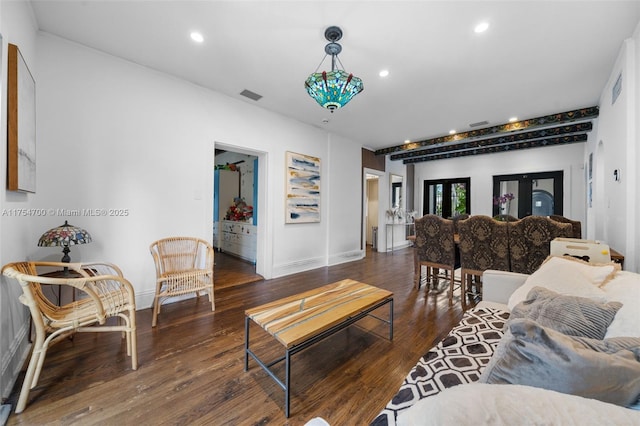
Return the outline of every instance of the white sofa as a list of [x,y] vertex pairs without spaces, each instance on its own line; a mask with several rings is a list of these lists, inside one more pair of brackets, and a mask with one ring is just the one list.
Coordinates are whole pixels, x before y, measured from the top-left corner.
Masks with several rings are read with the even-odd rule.
[[[579,396],[562,389],[551,390],[557,385],[561,388],[575,378],[589,386],[595,381],[600,386],[601,382],[607,398],[610,382],[616,377],[631,389],[632,398],[640,397],[640,375],[636,367],[640,365],[640,274],[620,270],[614,264],[592,265],[560,257],[551,257],[532,275],[490,270],[483,274],[483,299],[476,308],[466,313],[461,324],[471,315],[473,319],[460,328],[454,328],[450,335],[424,356],[406,378],[398,393],[372,424],[425,425],[478,425],[482,424],[501,425],[518,424],[573,425],[640,425],[640,413],[638,405],[605,402],[599,398]],[[481,320],[484,312],[494,315],[483,327],[497,322],[501,314],[506,318],[511,314],[495,345],[490,341],[478,342],[484,346],[493,345],[493,351],[483,360],[478,358],[481,374],[454,385],[399,402],[401,395],[424,389],[448,371],[423,374],[440,353],[453,350],[455,345],[443,346],[443,342],[463,334],[465,340],[470,338],[469,325]],[[606,306],[612,310],[612,318],[596,339],[550,330],[527,317],[519,319],[518,314],[530,307],[536,307],[532,294],[549,294],[556,300],[583,300],[586,305],[591,303]],[[558,345],[533,353],[537,356],[550,354],[551,362],[543,358],[530,357],[509,358],[506,370],[512,374],[533,377],[535,384],[486,380],[496,371],[500,372],[500,363],[508,352],[510,343],[518,339],[516,325],[534,325],[555,345],[558,337]],[[607,358],[596,367],[583,368],[570,357],[565,369],[555,371],[560,373],[546,378],[540,377],[557,366],[553,365],[554,349],[569,341],[568,352],[586,353],[588,361],[602,353],[571,346],[575,340],[609,347],[623,342],[624,361],[631,370],[617,370],[618,364]],[[535,347],[535,342],[518,341],[514,346]],[[458,346],[461,353],[469,349],[462,344]],[[604,352],[603,357],[611,356],[611,352]],[[567,355],[558,350],[561,359]],[[514,358],[518,361],[509,365]]]

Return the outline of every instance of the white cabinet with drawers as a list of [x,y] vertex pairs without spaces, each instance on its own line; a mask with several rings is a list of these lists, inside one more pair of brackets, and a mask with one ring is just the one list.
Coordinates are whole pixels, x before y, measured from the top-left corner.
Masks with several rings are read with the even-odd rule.
[[[256,262],[257,227],[248,222],[242,222],[222,220],[218,224],[217,230],[219,233],[220,249],[226,252],[237,256],[254,263]],[[216,223],[213,227],[216,228]]]

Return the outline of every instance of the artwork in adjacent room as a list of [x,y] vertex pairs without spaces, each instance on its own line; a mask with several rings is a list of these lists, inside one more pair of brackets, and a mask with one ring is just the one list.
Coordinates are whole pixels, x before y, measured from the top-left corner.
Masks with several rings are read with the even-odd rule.
[[16,191],[35,192],[36,184],[36,143],[35,82],[17,46],[9,43],[8,48],[8,109],[7,113],[8,133],[7,166],[8,164],[7,189]]
[[316,157],[290,152],[286,152],[286,205],[285,209],[286,219],[286,223],[305,223],[320,222],[320,185],[321,181],[320,168],[320,159]]

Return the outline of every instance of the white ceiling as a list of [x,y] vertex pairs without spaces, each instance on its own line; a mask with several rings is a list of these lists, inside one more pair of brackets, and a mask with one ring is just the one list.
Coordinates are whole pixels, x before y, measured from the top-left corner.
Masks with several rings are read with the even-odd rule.
[[[470,130],[469,124],[485,120],[492,125],[505,123],[512,115],[524,119],[596,105],[623,41],[631,36],[640,18],[640,1],[327,1],[201,1],[31,0],[36,19],[41,30],[181,78],[241,100],[348,137],[374,149],[398,145],[406,139],[419,140],[445,135],[452,129],[460,131]],[[364,80],[364,90],[343,108],[331,114],[315,103],[307,94],[303,83],[324,57],[324,30],[333,24],[343,29],[341,60],[346,70]],[[491,23],[488,31],[479,35],[472,30],[481,20]],[[240,95],[244,88],[264,96],[257,102]],[[194,43],[188,35],[193,30],[203,33],[204,43]],[[377,74],[387,68],[390,74],[384,79]],[[330,69],[328,57],[321,69]]]

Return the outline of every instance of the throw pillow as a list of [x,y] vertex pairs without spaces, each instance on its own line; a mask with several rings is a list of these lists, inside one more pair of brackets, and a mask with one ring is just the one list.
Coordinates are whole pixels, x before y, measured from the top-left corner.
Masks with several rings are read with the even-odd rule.
[[544,327],[529,319],[517,319],[509,321],[507,330],[494,355],[481,375],[479,382],[498,384],[519,384],[537,387],[599,400],[623,406],[629,406],[635,403],[640,396],[640,338],[617,338],[601,340],[567,336],[554,330]]
[[583,297],[562,295],[542,287],[534,287],[528,294],[526,299],[515,306],[511,312],[510,319],[523,318],[531,319],[542,326],[551,328],[566,335],[587,337],[595,339],[603,339],[618,310],[622,307],[622,303],[615,301],[604,303]]
[[528,277],[524,284],[513,292],[507,304],[510,310],[516,305],[525,299],[530,290],[537,286],[544,287],[565,295],[581,296],[604,301],[605,297],[603,290],[598,288],[613,278],[620,269],[619,265],[614,263],[606,264],[591,264],[574,258],[561,256],[550,256],[545,261],[535,272]]
[[624,336],[640,337],[640,274],[627,271],[621,271],[616,274],[615,278],[602,287],[605,292],[605,298],[609,301],[619,301],[623,303],[622,308],[617,312],[613,321],[607,330],[605,338]]

